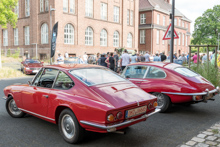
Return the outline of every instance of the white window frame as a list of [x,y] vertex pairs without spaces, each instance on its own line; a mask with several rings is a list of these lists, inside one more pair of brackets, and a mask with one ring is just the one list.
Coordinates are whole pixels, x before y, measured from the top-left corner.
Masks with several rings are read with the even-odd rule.
[[18,28],[14,28],[14,46],[18,46],[19,45],[18,42]]
[[93,0],[85,0],[85,16],[89,17],[93,17]]
[[8,46],[8,31],[9,30],[5,29],[3,31],[3,46]]
[[30,16],[30,0],[25,0],[25,16],[28,17]]
[[[162,40],[162,45],[166,44],[165,43],[165,40],[163,40],[163,37]],[[165,35],[165,31],[163,31],[162,37]]]
[[140,14],[140,24],[146,24],[146,14],[144,13],[145,14]]
[[40,12],[44,12],[44,0],[40,0]]
[[182,27],[185,27],[185,23],[186,22],[182,21]]
[[188,36],[186,34],[186,46],[188,46]]
[[48,12],[49,10],[49,0],[45,0],[45,11]]
[[140,30],[140,44],[145,44],[146,34],[146,30]]
[[157,23],[159,26],[160,22],[160,14],[157,14]]
[[184,46],[185,42],[185,34],[183,34],[182,39],[182,46]]
[[174,21],[174,25],[177,25],[177,18],[175,18]]
[[179,33],[179,47],[181,44],[181,33]]
[[108,12],[107,8],[108,10],[108,5],[105,3],[101,3],[101,12],[100,10],[101,14],[100,13],[101,17],[102,20],[107,20],[107,10]]
[[160,42],[160,30],[157,30],[156,41],[157,44],[161,43]]
[[174,45],[177,45],[177,39],[174,39]]
[[24,28],[25,32],[25,45],[30,45],[30,31],[29,26],[25,26]]
[[100,34],[100,46],[107,46],[108,34],[106,30],[104,29],[103,28]]
[[134,14],[132,10],[130,12],[130,25],[133,26],[133,14]]
[[74,42],[74,35],[75,34],[74,30],[75,32],[74,27],[72,24],[66,24],[64,28],[64,44],[72,44],[73,46]]
[[127,25],[131,24],[130,23],[130,10],[127,10]]
[[89,46],[93,46],[93,33],[94,35],[93,30],[91,27],[87,27],[87,28],[85,32],[85,45]]
[[118,31],[115,31],[113,35],[113,47],[119,47],[120,42],[118,41],[120,41],[119,38],[120,36]]
[[127,37],[127,46],[128,48],[132,48],[133,46],[133,37],[131,33],[129,33]]
[[181,26],[181,19],[179,17],[179,26]]
[[19,2],[18,0],[17,4],[14,9],[15,14],[17,14],[18,19],[19,17]]
[[44,23],[41,27],[41,44],[48,44],[48,27],[47,23]]
[[163,16],[163,26],[167,25],[166,24],[166,16]]
[[63,0],[63,12],[68,13],[68,0]]
[[70,7],[69,5],[70,9],[69,11],[71,14],[75,14],[75,0],[69,0],[69,3]]
[[114,22],[119,23],[119,16],[120,8],[116,6],[114,6]]

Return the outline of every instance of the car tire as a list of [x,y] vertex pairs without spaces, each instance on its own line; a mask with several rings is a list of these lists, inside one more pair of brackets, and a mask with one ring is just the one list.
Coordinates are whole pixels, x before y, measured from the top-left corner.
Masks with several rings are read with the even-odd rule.
[[162,110],[160,111],[161,113],[166,112],[170,109],[172,104],[170,99],[167,95],[160,93],[153,93],[151,94],[155,96],[159,99],[157,100],[158,104],[158,108]]
[[13,98],[13,97],[10,96],[7,100],[6,103],[6,109],[9,115],[14,118],[20,118],[24,117],[25,113],[18,109],[18,108]]
[[83,139],[84,135],[84,129],[82,128],[77,120],[77,119],[73,112],[69,109],[65,109],[60,113],[59,120],[59,130],[62,136],[66,142],[73,144],[80,142]]

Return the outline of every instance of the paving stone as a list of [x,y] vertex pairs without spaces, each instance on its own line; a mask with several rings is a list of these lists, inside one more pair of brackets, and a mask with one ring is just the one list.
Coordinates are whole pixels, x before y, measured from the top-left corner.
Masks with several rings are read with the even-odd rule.
[[204,143],[211,145],[217,145],[217,143],[212,141],[207,141]]
[[220,143],[219,145],[216,146],[219,147],[220,147]]
[[199,143],[194,147],[209,147],[209,145],[203,143]]
[[207,131],[212,132],[212,129],[207,129]]
[[218,138],[214,136],[209,136],[205,139],[213,141]]
[[216,134],[213,136],[218,137],[220,138],[220,134]]
[[219,130],[220,128],[220,127],[219,127],[214,126],[210,128],[215,129]]
[[192,146],[196,144],[198,142],[193,141],[189,141],[185,144],[188,145]]
[[208,135],[204,134],[200,134],[196,136],[200,138],[204,138]]
[[193,137],[192,140],[196,142],[200,142],[200,143],[205,141],[206,140],[201,138],[195,137]]
[[201,133],[208,135],[213,135],[213,133],[211,132],[205,131]]
[[220,139],[218,139],[217,142],[220,142]]
[[191,147],[187,145],[186,145],[182,145],[179,147]]

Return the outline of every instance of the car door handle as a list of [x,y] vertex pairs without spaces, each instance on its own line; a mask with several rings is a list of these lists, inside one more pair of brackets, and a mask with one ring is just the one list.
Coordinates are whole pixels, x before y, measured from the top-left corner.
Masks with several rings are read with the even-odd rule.
[[47,95],[43,95],[43,97],[48,98],[50,97]]

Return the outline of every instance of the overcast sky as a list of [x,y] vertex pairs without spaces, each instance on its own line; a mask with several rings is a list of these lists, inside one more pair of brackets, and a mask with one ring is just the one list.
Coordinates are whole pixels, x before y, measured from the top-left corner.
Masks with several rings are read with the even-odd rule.
[[[175,0],[175,7],[188,18],[191,20],[192,20],[191,27],[191,34],[194,30],[194,22],[196,19],[197,18],[203,14],[207,9],[212,8],[216,5],[220,5],[220,0]],[[171,0],[171,4],[172,4],[172,0]]]

